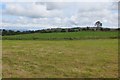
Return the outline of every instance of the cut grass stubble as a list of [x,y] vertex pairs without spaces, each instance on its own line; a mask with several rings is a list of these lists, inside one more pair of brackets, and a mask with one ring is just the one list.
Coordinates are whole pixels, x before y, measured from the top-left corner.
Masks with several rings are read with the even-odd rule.
[[12,77],[21,78],[19,77],[27,78],[25,77],[40,78],[40,77],[45,78],[55,77],[58,78],[70,77],[89,78],[95,78],[93,77],[101,78],[99,77],[109,78],[118,77],[118,46],[117,42],[118,43],[117,39],[101,39],[99,40],[85,40],[61,41],[40,41],[26,40],[3,40],[3,78]]

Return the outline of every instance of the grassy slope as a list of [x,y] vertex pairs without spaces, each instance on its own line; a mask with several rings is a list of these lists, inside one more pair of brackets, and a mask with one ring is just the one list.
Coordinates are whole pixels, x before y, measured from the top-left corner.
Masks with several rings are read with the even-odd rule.
[[100,40],[80,40],[74,41],[76,40],[70,41],[45,41],[21,40],[23,41],[17,40],[3,40],[3,77],[48,77],[93,77],[117,77],[118,65],[118,53],[118,48],[117,43],[118,43],[117,39],[105,39]]
[[94,39],[101,38],[99,39],[110,38],[116,38],[118,36],[118,32],[104,32],[96,31],[98,32],[90,31],[82,31],[80,32],[71,32],[67,33],[69,32],[61,33],[41,33],[27,34],[9,36],[3,36],[3,41],[4,39],[11,40],[37,40],[35,39],[40,40],[54,40],[52,39],[57,40],[63,39],[61,40],[74,39]]

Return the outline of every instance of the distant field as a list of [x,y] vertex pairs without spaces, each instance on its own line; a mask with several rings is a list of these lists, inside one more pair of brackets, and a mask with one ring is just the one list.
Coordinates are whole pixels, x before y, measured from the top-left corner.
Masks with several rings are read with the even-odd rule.
[[[84,78],[113,78],[118,77],[118,40],[116,39],[101,39],[97,40],[72,40],[64,41],[66,40],[57,41],[53,41],[45,40],[47,41],[29,40],[3,40],[3,54],[2,52],[3,58],[3,78],[11,77],[12,78],[24,78],[28,77],[37,78],[43,77],[44,78],[52,78],[50,77],[59,78],[69,77]],[[23,35],[25,36],[20,35],[8,37],[8,36],[2,37],[4,38],[17,39],[15,38],[27,39],[40,38],[38,39],[50,37],[54,38],[74,37],[74,36],[78,38],[81,36],[82,37],[92,37],[90,36],[98,37],[98,35],[104,37],[108,36],[111,37],[116,37],[117,32],[108,32],[110,33],[102,32],[94,33],[96,32],[88,33],[84,33],[86,32],[82,33],[76,33],[78,34],[73,33],[67,34],[69,33],[55,33],[39,34],[35,34],[35,37],[33,34]],[[53,36],[50,35],[55,35]]]
[[16,35],[8,36],[3,36],[3,40],[73,40],[88,39],[114,39],[118,37],[118,32],[116,31],[117,32],[113,31],[115,32],[109,31],[104,32],[102,31],[82,31],[80,32],[70,32],[56,33],[41,33],[27,34]]

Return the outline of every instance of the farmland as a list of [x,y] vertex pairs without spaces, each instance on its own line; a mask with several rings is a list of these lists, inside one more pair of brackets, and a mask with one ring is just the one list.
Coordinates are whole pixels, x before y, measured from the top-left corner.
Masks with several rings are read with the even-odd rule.
[[[91,78],[114,78],[118,77],[118,40],[113,38],[116,38],[118,33],[116,32],[78,32],[73,32],[71,33],[46,33],[42,34],[38,33],[30,34],[17,35],[9,36],[3,36],[2,46],[3,48],[2,52],[3,58],[3,78],[41,78]],[[70,38],[73,40],[68,39],[66,38]]]
[[73,40],[88,39],[111,39],[112,38],[113,39],[118,37],[118,32],[116,31],[108,31],[104,32],[100,31],[83,31],[79,32],[68,32],[58,33],[60,32],[56,33],[39,33],[29,34],[15,35],[7,36],[3,36],[3,40]]

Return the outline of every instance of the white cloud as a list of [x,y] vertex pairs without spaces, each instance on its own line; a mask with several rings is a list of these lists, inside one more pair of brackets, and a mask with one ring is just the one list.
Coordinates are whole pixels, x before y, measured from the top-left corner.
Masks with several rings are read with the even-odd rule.
[[118,2],[120,0],[99,0],[101,1],[97,0],[0,0],[3,2]]
[[[24,28],[37,29],[45,28],[49,28],[54,27],[52,28],[59,27],[67,27],[84,26],[94,26],[95,21],[99,20],[103,23],[103,27],[117,27],[118,22],[117,16],[118,18],[117,9],[117,4],[115,3],[104,3],[98,2],[100,3],[92,2],[94,3],[89,2],[85,3],[86,2],[78,3],[74,2],[72,3],[66,2],[68,3],[50,2],[47,3],[45,2],[41,3],[22,3],[8,3],[6,4],[6,8],[4,11],[3,16],[4,14],[3,23],[6,26],[12,25],[10,26],[18,26],[22,28],[20,25],[25,26]],[[14,16],[13,18],[5,17],[6,15],[13,16]]]
[[53,17],[60,16],[58,17],[62,16],[62,12],[59,10],[47,10],[47,9],[46,5],[37,5],[34,3],[25,3],[27,4],[18,3],[14,4],[16,3],[9,3],[6,5],[6,9],[2,12],[4,12],[4,14],[8,14],[13,15],[22,16],[34,18],[45,17]]
[[116,6],[116,4],[108,3],[88,3],[86,4],[81,4],[80,8],[79,9],[78,13],[77,13],[71,17],[71,19],[72,23],[76,23],[78,25],[90,26],[94,26],[95,21],[100,20],[103,24],[104,27],[118,27],[118,20],[117,16],[118,18],[117,9],[115,12],[110,8],[108,7],[112,7]]

